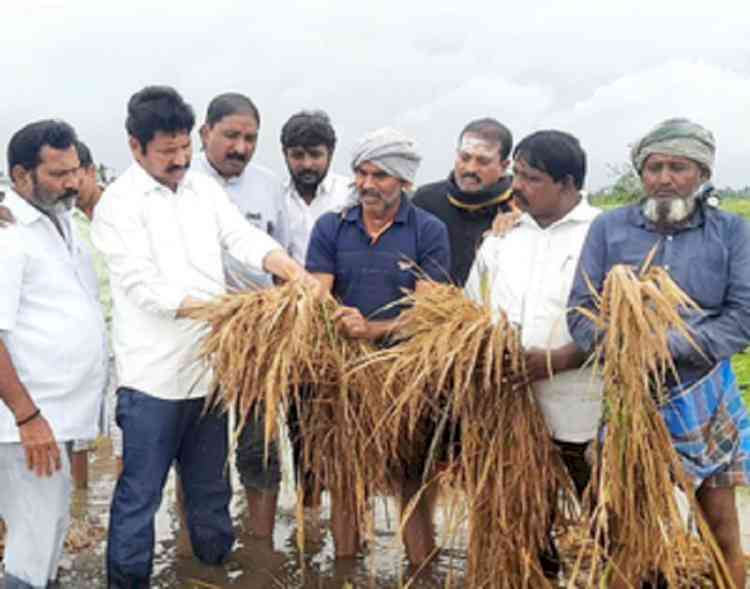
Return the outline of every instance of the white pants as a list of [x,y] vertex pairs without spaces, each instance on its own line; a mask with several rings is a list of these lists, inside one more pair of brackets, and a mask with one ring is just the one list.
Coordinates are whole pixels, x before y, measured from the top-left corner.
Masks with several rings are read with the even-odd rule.
[[[59,448],[63,467],[50,477],[39,477],[27,468],[25,452],[20,443],[0,443],[0,516],[5,520],[7,531],[4,556],[6,581],[7,586],[23,587],[42,588],[57,577],[57,571],[70,523],[70,503],[72,487],[68,454],[63,444]],[[12,586],[7,576],[14,577]]]

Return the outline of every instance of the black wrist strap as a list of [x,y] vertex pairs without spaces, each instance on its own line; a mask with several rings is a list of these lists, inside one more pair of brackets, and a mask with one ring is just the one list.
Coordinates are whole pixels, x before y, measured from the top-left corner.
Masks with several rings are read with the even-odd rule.
[[39,416],[40,416],[41,412],[39,408],[37,408],[32,414],[25,418],[16,422],[17,427],[21,427],[29,423],[35,419]]

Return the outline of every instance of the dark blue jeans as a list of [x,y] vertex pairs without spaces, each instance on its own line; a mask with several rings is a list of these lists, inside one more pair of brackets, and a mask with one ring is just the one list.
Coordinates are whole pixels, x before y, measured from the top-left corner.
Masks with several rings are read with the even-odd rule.
[[234,533],[229,512],[231,489],[226,470],[228,450],[226,417],[210,413],[203,416],[204,399],[172,401],[159,399],[129,388],[119,388],[116,420],[123,433],[123,472],[116,486],[111,508],[107,552],[108,587],[122,589],[149,588],[154,548],[154,516],[161,502],[163,488],[172,463],[176,462],[184,493],[188,530],[195,555],[203,562],[213,565],[220,564],[232,549]]

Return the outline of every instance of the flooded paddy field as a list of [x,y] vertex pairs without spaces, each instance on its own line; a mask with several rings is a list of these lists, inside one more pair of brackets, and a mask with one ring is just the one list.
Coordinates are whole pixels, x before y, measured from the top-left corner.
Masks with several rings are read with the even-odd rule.
[[[295,496],[289,473],[285,472],[272,544],[254,538],[243,530],[244,497],[236,477],[232,474],[235,491],[232,508],[238,539],[231,557],[222,567],[207,567],[192,557],[178,540],[179,518],[176,510],[174,476],[170,476],[156,520],[156,548],[152,586],[156,589],[313,589],[396,588],[408,583],[412,588],[463,587],[462,574],[466,556],[465,534],[455,534],[451,545],[442,549],[438,559],[419,575],[413,576],[397,537],[398,505],[392,500],[378,499],[375,512],[375,535],[361,558],[335,561],[329,525],[329,511],[325,501],[317,523],[311,518],[306,521],[304,550],[300,552],[297,539],[298,530],[295,515]],[[62,588],[83,589],[106,587],[105,568],[106,532],[110,501],[114,487],[116,469],[109,445],[105,440],[90,458],[90,485],[87,491],[76,491],[72,508],[75,523],[70,541],[74,546],[64,557],[61,567],[60,584]],[[750,492],[741,492],[739,496],[742,522],[743,544],[746,552],[750,552]],[[444,514],[438,511],[439,533],[446,534]]]

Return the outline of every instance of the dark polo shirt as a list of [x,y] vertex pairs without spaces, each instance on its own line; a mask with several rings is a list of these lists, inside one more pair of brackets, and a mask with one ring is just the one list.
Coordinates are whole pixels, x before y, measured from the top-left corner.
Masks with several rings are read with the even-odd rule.
[[402,310],[396,306],[382,308],[404,296],[403,289],[414,290],[417,279],[415,270],[408,262],[415,262],[418,268],[433,280],[447,282],[450,265],[450,248],[447,229],[443,223],[431,214],[412,205],[406,197],[402,197],[397,214],[392,225],[374,241],[367,233],[362,218],[362,207],[358,205],[348,210],[343,216],[339,213],[327,213],[320,217],[313,229],[306,258],[306,268],[309,272],[330,274],[334,276],[333,294],[345,305],[357,308],[368,319],[393,319]]

